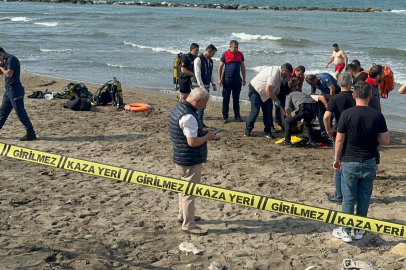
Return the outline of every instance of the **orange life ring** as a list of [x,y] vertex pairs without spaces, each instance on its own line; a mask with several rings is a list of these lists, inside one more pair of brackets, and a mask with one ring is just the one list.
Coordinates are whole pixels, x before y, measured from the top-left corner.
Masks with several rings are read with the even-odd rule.
[[144,111],[148,111],[150,109],[150,105],[143,103],[134,103],[132,104],[128,104],[124,106],[124,109],[127,111],[137,112]]

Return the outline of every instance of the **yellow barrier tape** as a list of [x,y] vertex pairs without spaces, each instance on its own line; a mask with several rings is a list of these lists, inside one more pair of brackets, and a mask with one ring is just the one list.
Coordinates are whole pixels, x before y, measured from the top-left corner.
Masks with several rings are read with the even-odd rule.
[[142,185],[196,196],[240,205],[297,217],[304,218],[316,221],[354,228],[404,238],[406,238],[404,225],[370,218],[353,215],[331,210],[280,200],[273,199],[268,197],[230,190],[225,189],[202,184],[193,183],[186,181],[158,175],[103,164],[44,152],[16,146],[0,143],[0,155],[7,157],[49,166],[93,175]]

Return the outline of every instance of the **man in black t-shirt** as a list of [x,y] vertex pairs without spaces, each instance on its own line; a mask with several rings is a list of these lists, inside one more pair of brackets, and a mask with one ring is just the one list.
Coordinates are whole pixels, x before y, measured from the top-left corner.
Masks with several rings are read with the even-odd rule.
[[199,45],[193,42],[190,46],[190,53],[186,54],[181,57],[181,74],[180,76],[179,83],[180,99],[186,99],[190,93],[192,88],[192,78],[194,75],[194,60],[197,56],[199,52]]
[[[358,82],[354,87],[354,93],[356,100],[356,106],[343,111],[338,124],[333,167],[336,170],[341,171],[341,187],[343,196],[342,209],[342,213],[354,214],[354,206],[357,201],[357,208],[356,215],[367,217],[370,200],[373,188],[373,183],[376,176],[376,167],[377,143],[385,144],[389,144],[390,138],[385,119],[381,112],[369,107],[368,104],[372,97],[371,89],[371,85],[365,82]],[[333,235],[345,242],[352,242],[351,232],[351,228],[347,227],[340,227],[333,230]],[[354,232],[354,240],[362,239],[364,231],[355,229]]]
[[[338,83],[341,88],[341,92],[339,94],[332,96],[328,103],[328,105],[323,118],[324,125],[327,133],[330,138],[333,139],[333,154],[334,156],[335,144],[335,137],[337,130],[337,126],[341,115],[343,111],[356,105],[355,99],[353,97],[353,93],[351,90],[352,81],[352,77],[350,73],[346,72],[341,74],[339,78]],[[334,171],[335,189],[335,194],[326,198],[331,202],[342,203],[341,178],[341,171]],[[333,128],[331,126],[331,116],[334,115],[335,119],[335,124]]]

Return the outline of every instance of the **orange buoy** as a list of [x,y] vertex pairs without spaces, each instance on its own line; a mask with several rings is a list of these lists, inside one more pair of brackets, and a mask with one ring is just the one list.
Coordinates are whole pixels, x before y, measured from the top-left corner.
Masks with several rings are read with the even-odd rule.
[[124,106],[124,109],[127,111],[137,112],[144,111],[148,111],[150,109],[150,105],[143,103],[134,103],[132,104],[128,104]]

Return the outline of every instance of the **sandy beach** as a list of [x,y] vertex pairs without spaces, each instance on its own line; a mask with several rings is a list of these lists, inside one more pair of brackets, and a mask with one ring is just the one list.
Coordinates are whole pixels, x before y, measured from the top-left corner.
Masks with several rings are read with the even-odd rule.
[[[203,218],[198,225],[210,230],[207,236],[190,236],[182,232],[176,219],[178,208],[177,194],[175,193],[44,166],[8,158],[1,156],[0,221],[0,269],[180,269],[188,269],[187,264],[193,264],[196,269],[207,269],[212,262],[219,262],[226,269],[305,269],[313,265],[315,269],[339,269],[343,260],[349,258],[370,263],[378,269],[406,269],[406,257],[390,252],[398,243],[406,243],[405,239],[368,232],[363,239],[349,244],[335,240],[331,232],[336,226],[206,199],[197,198],[197,214]],[[175,94],[171,95],[123,87],[124,103],[148,103],[152,107],[151,111],[136,113],[115,110],[112,106],[95,107],[89,112],[77,112],[62,108],[63,99],[25,99],[26,109],[33,123],[39,140],[30,142],[21,142],[17,139],[26,132],[13,111],[0,134],[0,142],[76,158],[178,178],[172,159],[172,147],[168,127],[169,112],[176,103]],[[216,140],[209,142],[208,162],[203,165],[202,183],[206,184],[339,211],[341,206],[328,201],[325,196],[334,192],[331,148],[306,149],[302,148],[285,149],[263,136],[262,118],[258,119],[252,137],[243,137],[245,123],[230,122],[224,125],[221,114],[221,103],[209,102],[205,115],[205,123],[213,129],[222,128]],[[406,207],[406,179],[403,175],[404,169],[406,137],[404,133],[391,131],[391,145],[381,147],[381,169],[387,178],[376,180],[368,217],[405,224],[404,211]],[[22,81],[28,95],[37,90],[58,92],[71,81],[23,73]],[[205,252],[199,255],[182,253],[177,246],[183,242],[189,242]],[[91,92],[95,92],[101,85],[85,83]],[[247,119],[249,107],[242,107],[242,118]],[[2,84],[0,94],[5,92]],[[276,136],[282,138],[280,131]]]

